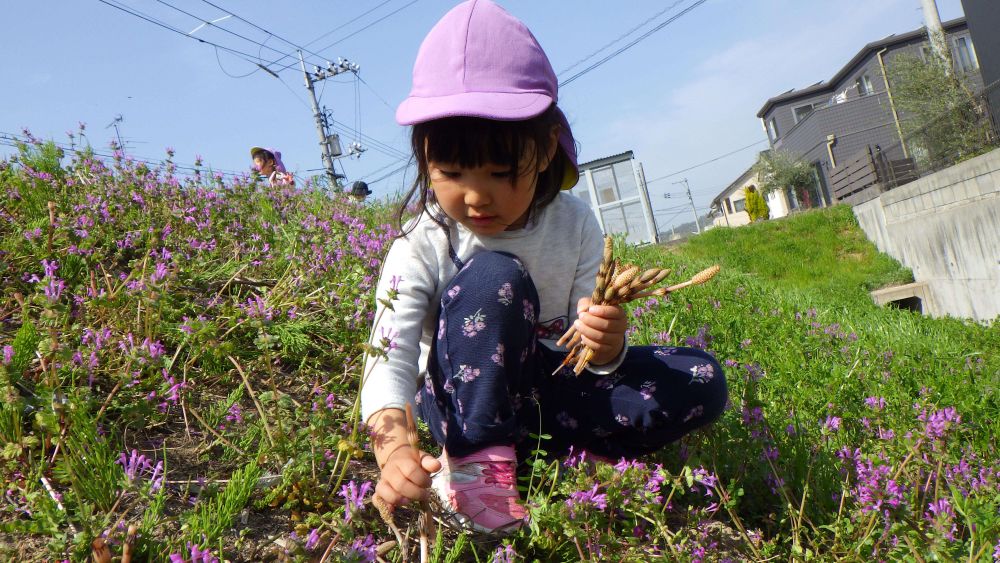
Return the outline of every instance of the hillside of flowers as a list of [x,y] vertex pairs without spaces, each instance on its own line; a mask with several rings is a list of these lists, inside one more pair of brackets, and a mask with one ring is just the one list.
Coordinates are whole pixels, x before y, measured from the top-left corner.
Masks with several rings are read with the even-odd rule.
[[[386,207],[312,189],[273,189],[253,178],[222,177],[201,166],[180,176],[170,152],[158,167],[119,156],[103,161],[33,139],[0,164],[0,523],[0,558],[21,561],[420,561],[414,510],[398,510],[398,538],[370,504],[376,468],[355,410],[365,353],[392,354],[392,335],[374,335],[375,348],[366,346],[376,297],[372,288],[394,234]],[[507,539],[490,541],[437,528],[429,539],[428,561],[588,561],[941,560],[987,561],[1000,558],[1000,328],[874,307],[861,286],[838,292],[791,288],[727,259],[727,242],[710,255],[623,246],[616,250],[626,261],[673,268],[678,281],[717,261],[724,269],[711,284],[631,306],[630,342],[693,346],[712,351],[726,367],[731,401],[722,420],[652,458],[602,463],[580,455],[548,456],[544,434],[518,476],[531,516],[529,526]],[[849,209],[803,218],[851,229]],[[797,268],[804,258],[790,249],[785,267]]]

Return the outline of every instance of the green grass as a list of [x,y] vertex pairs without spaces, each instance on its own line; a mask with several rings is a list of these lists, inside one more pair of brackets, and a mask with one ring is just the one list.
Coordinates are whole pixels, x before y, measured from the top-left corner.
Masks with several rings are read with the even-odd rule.
[[680,248],[681,255],[692,260],[716,260],[727,269],[758,277],[762,280],[774,283],[784,289],[806,292],[816,295],[827,295],[833,300],[890,285],[913,282],[912,273],[890,257],[879,252],[859,227],[849,206],[837,206],[829,209],[806,211],[785,219],[758,222],[739,228],[716,228],[692,239]]

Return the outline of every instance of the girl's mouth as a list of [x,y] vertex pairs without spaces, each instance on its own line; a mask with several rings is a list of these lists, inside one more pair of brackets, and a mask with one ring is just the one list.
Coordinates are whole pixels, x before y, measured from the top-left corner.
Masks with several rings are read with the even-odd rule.
[[473,225],[478,226],[487,226],[493,223],[496,217],[494,216],[482,216],[474,217],[470,216],[469,220]]

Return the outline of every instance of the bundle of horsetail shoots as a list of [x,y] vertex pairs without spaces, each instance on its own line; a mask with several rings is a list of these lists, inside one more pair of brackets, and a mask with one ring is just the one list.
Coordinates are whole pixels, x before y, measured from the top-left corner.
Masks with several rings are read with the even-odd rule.
[[[720,269],[719,265],[714,265],[700,272],[687,281],[667,287],[651,289],[661,282],[671,273],[671,269],[652,268],[641,272],[638,266],[619,262],[613,258],[613,240],[605,236],[603,256],[596,279],[595,289],[591,297],[592,305],[618,305],[639,299],[664,295],[690,286],[702,284],[710,280]],[[579,333],[572,325],[556,343],[560,346],[567,346],[569,350],[564,360],[552,374],[573,363],[573,372],[578,375],[587,367],[594,354],[593,350],[583,344]]]

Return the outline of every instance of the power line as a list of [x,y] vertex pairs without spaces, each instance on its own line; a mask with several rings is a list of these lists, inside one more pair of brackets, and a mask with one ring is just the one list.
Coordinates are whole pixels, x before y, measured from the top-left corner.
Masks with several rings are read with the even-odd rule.
[[177,34],[228,52],[242,58],[251,64],[258,65],[255,59],[254,55],[210,41],[193,36],[185,32],[126,6],[112,0],[96,0],[99,2],[116,9],[168,30]]
[[359,81],[363,84],[389,109],[394,111],[394,108],[369,84],[363,78],[358,72],[355,75]]
[[[178,12],[186,15],[208,25],[253,44],[258,45],[261,49],[265,48],[279,54],[286,54],[285,52],[272,47],[268,46],[261,42],[249,38],[222,26],[216,25],[205,19],[163,0],[154,0],[157,2]],[[240,17],[229,13],[240,20],[247,21]],[[271,36],[270,32],[263,30]]]
[[767,139],[763,139],[740,148],[718,156],[675,172],[646,181],[647,185],[654,182],[678,175],[685,172],[707,165],[727,157],[738,153],[763,143],[768,142]]
[[[310,41],[304,44],[307,46],[314,44],[324,38],[371,13],[377,10],[383,6],[394,0],[385,0],[374,7],[351,19]],[[284,60],[288,56],[269,62],[269,64],[276,64]]]
[[678,0],[666,8],[658,12],[644,21],[588,55],[562,70],[558,75],[563,75],[569,71],[597,55],[613,45],[617,43],[647,24],[681,4],[685,0]]
[[678,13],[659,24],[629,43],[593,64],[587,67],[558,84],[560,88],[569,84],[624,52],[637,44],[646,38],[682,17],[707,1],[708,0],[696,0],[693,4],[685,8]]
[[[393,11],[361,28],[325,46],[319,49],[320,51],[324,51],[360,33],[366,30],[392,16],[420,0],[412,0]],[[278,72],[289,68],[295,65],[295,61],[291,63],[281,67]]]
[[[100,152],[89,146],[85,148],[78,148],[54,141],[44,141],[51,142],[60,149],[76,154],[87,153],[102,159],[116,159],[115,155]],[[185,170],[217,173],[227,176],[239,177],[247,173],[207,167],[196,167],[190,164],[178,163],[172,163],[176,169]],[[7,141],[4,145],[15,147],[20,143],[31,144],[30,140],[23,136],[11,133],[0,132],[0,141]],[[163,161],[159,161],[149,158],[123,154],[122,158],[153,166],[163,165]]]
[[381,148],[390,153],[389,156],[393,156],[399,158],[409,158],[409,154],[381,141],[354,129],[344,123],[331,118],[333,125],[341,129],[342,131],[356,135],[370,144]]
[[[223,12],[232,16],[265,33],[282,41],[298,50],[303,51],[320,59],[325,60],[323,56],[308,50],[305,46],[301,46],[277,34],[270,31],[239,15],[208,0],[201,1]],[[277,52],[284,54],[283,58],[293,56],[280,51]]]
[[394,175],[409,168],[412,164],[408,161],[408,162],[401,166],[373,180],[367,180],[366,183],[370,186]]

